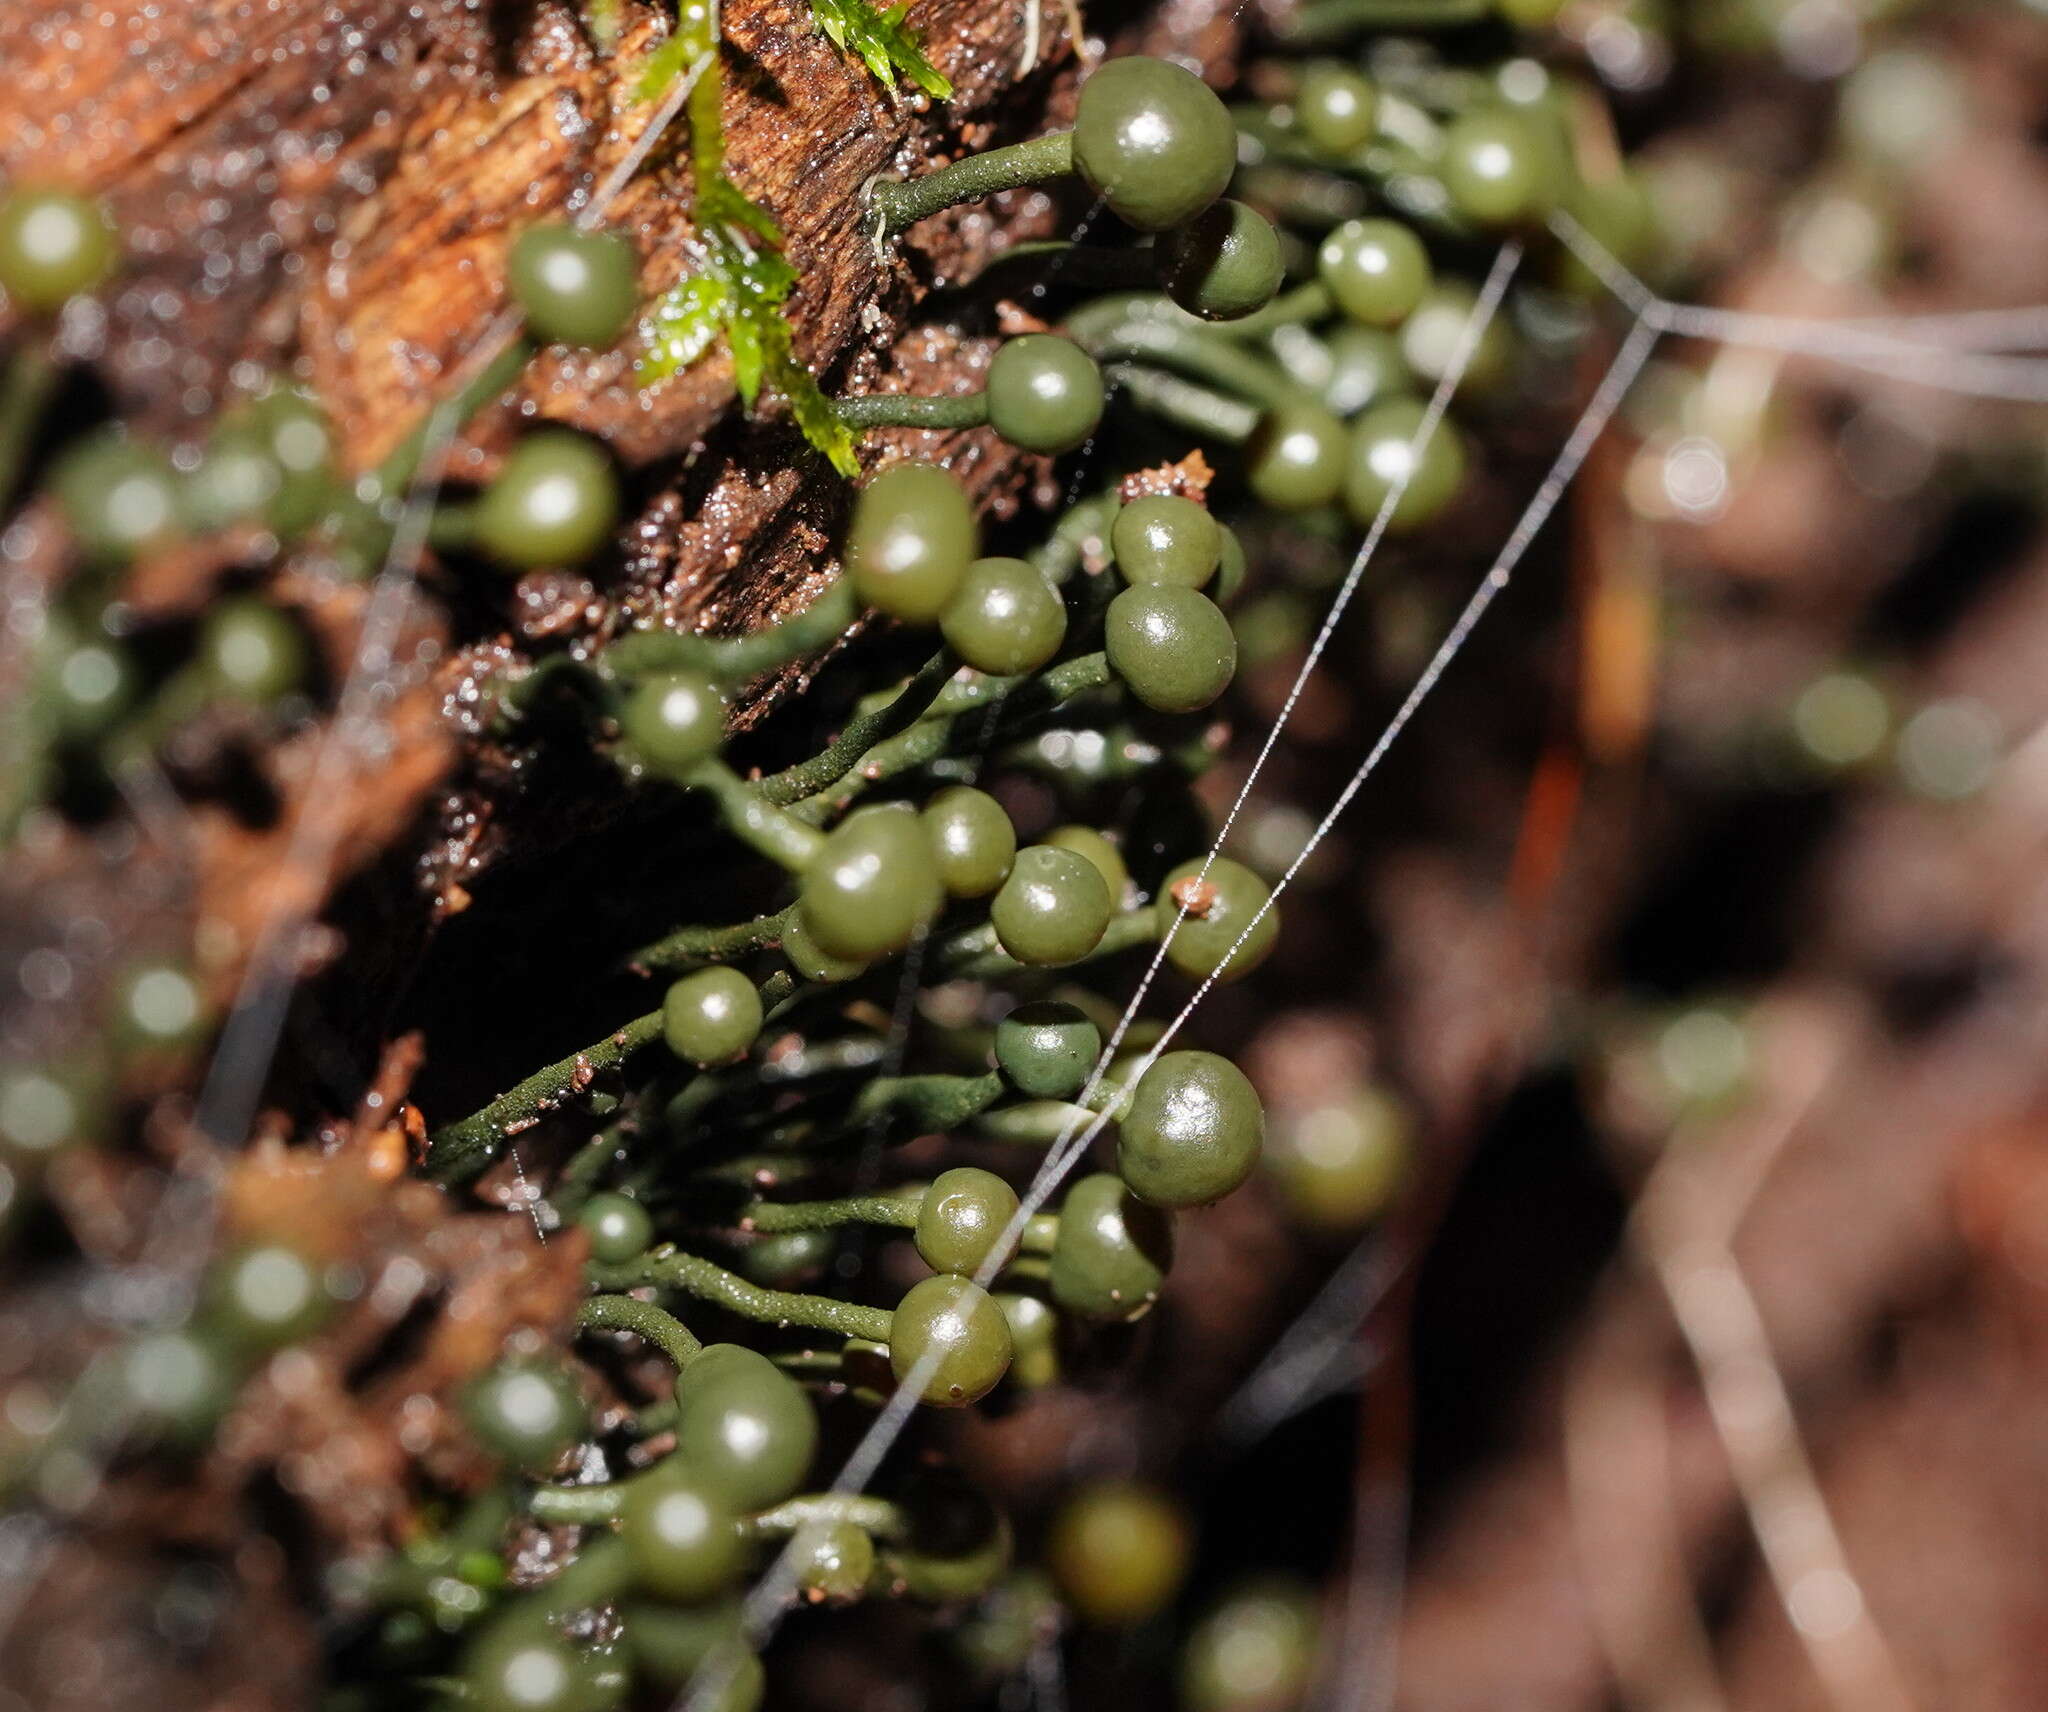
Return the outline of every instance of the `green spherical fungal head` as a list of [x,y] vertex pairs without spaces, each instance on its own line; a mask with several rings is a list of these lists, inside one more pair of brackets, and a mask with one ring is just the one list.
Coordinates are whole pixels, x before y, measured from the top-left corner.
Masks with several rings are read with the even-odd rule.
[[1378,93],[1370,78],[1339,62],[1314,62],[1304,70],[1293,104],[1297,123],[1313,147],[1331,156],[1349,155],[1365,145],[1374,135],[1378,110]]
[[1105,621],[1105,649],[1110,666],[1140,702],[1158,712],[1191,713],[1216,701],[1236,673],[1236,639],[1222,610],[1195,588],[1153,584],[1128,588],[1111,602]]
[[53,313],[78,294],[94,291],[110,277],[119,259],[118,237],[104,209],[95,199],[51,187],[18,187],[0,199],[0,288],[17,311],[30,316]]
[[1111,524],[1110,545],[1119,572],[1129,585],[1162,584],[1197,589],[1211,581],[1221,554],[1221,528],[1205,506],[1183,496],[1160,494],[1137,497],[1120,507]]
[[778,1289],[792,1289],[817,1277],[833,1260],[839,1249],[839,1232],[829,1229],[769,1233],[756,1236],[739,1254],[738,1268],[751,1282]]
[[610,231],[583,231],[565,222],[547,222],[529,228],[513,243],[508,260],[508,283],[532,333],[539,341],[597,348],[609,347],[623,334],[638,305],[637,257],[629,241]]
[[253,433],[280,473],[281,483],[268,508],[268,522],[280,535],[288,538],[306,530],[325,513],[333,499],[338,478],[336,434],[331,420],[313,399],[289,389],[269,392],[236,418]]
[[59,510],[84,557],[101,564],[121,564],[173,542],[182,531],[182,493],[173,467],[162,454],[110,428],[88,436],[61,455],[49,479]]
[[1317,1660],[1318,1609],[1311,1589],[1290,1579],[1266,1578],[1233,1588],[1191,1631],[1182,1651],[1180,1666],[1181,1703],[1187,1712],[1287,1712],[1308,1699]]
[[1002,948],[1019,962],[1036,966],[1058,966],[1082,960],[1100,943],[1115,907],[1100,873],[1083,855],[1049,846],[1038,845],[1019,850],[1010,875],[991,903],[990,919]]
[[588,1238],[592,1260],[616,1265],[637,1258],[651,1246],[653,1237],[652,1217],[640,1202],[622,1193],[604,1192],[592,1196],[577,1213],[576,1222]]
[[994,892],[1009,874],[1016,851],[1016,832],[1008,814],[991,795],[968,786],[950,786],[936,793],[920,813],[944,890],[952,897],[982,897]]
[[616,472],[600,445],[586,436],[565,429],[547,428],[528,433],[506,456],[498,474],[477,503],[474,514],[474,538],[478,549],[500,564],[515,570],[580,564],[607,542],[619,515],[620,495]]
[[864,1595],[873,1576],[877,1560],[873,1539],[863,1528],[848,1520],[828,1520],[806,1523],[797,1530],[788,1547],[797,1588],[803,1597],[815,1603],[851,1603]]
[[750,1513],[777,1504],[800,1489],[810,1471],[818,1440],[816,1412],[802,1388],[765,1356],[743,1345],[709,1345],[684,1368],[675,1390],[679,1407],[675,1431],[679,1462],[737,1512]]
[[114,985],[110,1026],[121,1041],[140,1050],[176,1051],[193,1043],[204,1030],[208,1019],[206,1002],[196,981],[183,965],[167,960],[147,960],[131,965]]
[[495,1455],[524,1470],[537,1473],[551,1469],[563,1452],[583,1435],[587,1424],[584,1403],[566,1374],[554,1367],[510,1360],[488,1370],[469,1385],[463,1397],[463,1412],[476,1438]]
[[1073,823],[1055,827],[1043,835],[1038,843],[1057,849],[1070,851],[1087,859],[1102,877],[1114,905],[1121,907],[1129,884],[1129,873],[1119,846],[1101,832],[1087,825]]
[[789,916],[783,932],[781,948],[792,969],[805,981],[822,984],[842,984],[856,979],[867,971],[869,960],[841,958],[826,951],[811,934],[799,909]]
[[221,1260],[207,1283],[210,1318],[229,1342],[246,1349],[267,1350],[282,1347],[317,1329],[334,1305],[316,1266],[297,1250],[275,1243],[248,1247]]
[[1012,1347],[1007,1320],[986,1291],[966,1278],[940,1274],[910,1287],[893,1312],[889,1345],[891,1368],[900,1384],[916,1379],[920,1401],[937,1407],[962,1407],[981,1399],[1000,1381],[1010,1362]]
[[733,1584],[743,1565],[745,1548],[735,1509],[717,1488],[694,1473],[670,1473],[666,1469],[631,1486],[619,1516],[619,1533],[637,1585],[656,1597],[691,1603],[708,1600]]
[[1445,131],[1437,169],[1455,210],[1476,225],[1496,229],[1538,222],[1552,209],[1562,189],[1555,159],[1529,116],[1503,106],[1471,109],[1452,121]]
[[860,810],[832,832],[801,878],[798,908],[805,931],[828,956],[863,961],[902,950],[936,917],[945,900],[938,864],[918,816],[905,806],[889,805]]
[[[1450,371],[1476,310],[1477,295],[1461,281],[1444,281],[1433,286],[1398,332],[1402,362],[1415,379],[1432,386]],[[1479,332],[1461,375],[1458,388],[1462,397],[1484,397],[1497,393],[1512,375],[1517,349],[1516,337],[1505,317],[1495,313]]]
[[212,531],[267,520],[284,487],[284,475],[253,421],[224,421],[210,434],[202,460],[184,484],[183,509],[187,522],[200,531]]
[[1008,1376],[1011,1386],[1027,1391],[1042,1389],[1059,1381],[1060,1359],[1058,1343],[1059,1319],[1053,1309],[1036,1295],[1000,1294],[994,1298],[1008,1322],[1014,1350]]
[[991,359],[984,389],[990,426],[1005,440],[1024,451],[1054,456],[1080,446],[1094,433],[1102,414],[1106,393],[1095,361],[1074,342],[1054,334],[1030,333],[1008,339]]
[[1367,326],[1386,327],[1397,325],[1415,308],[1434,277],[1427,253],[1412,229],[1385,217],[1348,220],[1330,231],[1317,251],[1318,276],[1347,316]]
[[233,1400],[237,1378],[224,1352],[215,1342],[188,1328],[148,1334],[129,1346],[121,1358],[119,1373],[122,1396],[141,1431],[188,1443],[208,1433]]
[[91,1142],[99,1128],[103,1095],[82,1073],[35,1065],[17,1065],[0,1068],[0,1151],[22,1163],[42,1162],[74,1146]]
[[137,678],[126,650],[103,638],[89,637],[75,641],[59,641],[46,678],[49,699],[59,728],[69,738],[85,740],[104,732],[133,703]]
[[1102,63],[1081,87],[1073,136],[1074,166],[1084,181],[1123,221],[1141,231],[1158,232],[1185,223],[1223,193],[1236,167],[1236,132],[1225,105],[1199,78],[1178,66],[1145,56],[1131,56]]
[[726,966],[712,966],[685,975],[670,986],[663,1003],[663,1033],[668,1046],[680,1058],[700,1066],[728,1063],[745,1055],[760,1034],[764,1013],[757,988],[742,972]]
[[1110,1322],[1134,1321],[1146,1314],[1157,1300],[1173,1258],[1172,1214],[1138,1199],[1122,1178],[1110,1173],[1097,1173],[1078,1179],[1069,1189],[1059,1213],[1058,1230],[1050,1260],[1050,1289],[1058,1305],[1087,1319]]
[[996,1027],[993,1052],[999,1069],[1012,1086],[1032,1098],[1069,1100],[1080,1094],[1102,1050],[1102,1032],[1080,1008],[1060,1000],[1029,1001],[1010,1012]]
[[1137,1082],[1119,1124],[1117,1170],[1136,1195],[1155,1206],[1176,1209],[1208,1204],[1231,1192],[1246,1180],[1258,1163],[1264,1132],[1263,1107],[1249,1080],[1227,1059],[1202,1051],[1174,1051],[1159,1057]]
[[1072,1611],[1085,1622],[1106,1627],[1128,1627],[1159,1613],[1174,1598],[1186,1574],[1191,1550],[1191,1530],[1185,1512],[1169,1498],[1151,1488],[1118,1480],[1086,1484],[1070,1495],[1054,1517],[1046,1545],[1046,1563]]
[[1412,1122],[1405,1107],[1389,1093],[1367,1086],[1292,1115],[1275,1125],[1264,1152],[1265,1167],[1294,1221],[1313,1230],[1336,1234],[1355,1232],[1385,1211],[1403,1185],[1411,1152]]
[[1413,399],[1395,399],[1367,411],[1352,424],[1351,461],[1345,488],[1345,503],[1355,523],[1369,528],[1395,488],[1406,482],[1389,515],[1388,530],[1396,535],[1412,532],[1433,521],[1457,494],[1465,476],[1466,456],[1462,437],[1448,419],[1440,419],[1416,452],[1415,442],[1425,420],[1425,406]]
[[1002,1238],[1019,1207],[1019,1197],[1009,1184],[993,1173],[976,1167],[956,1167],[941,1174],[926,1190],[920,1202],[914,1238],[919,1255],[936,1272],[971,1276],[981,1270],[995,1244]]
[[981,558],[968,567],[959,588],[941,616],[940,627],[945,640],[968,666],[996,676],[1017,676],[1036,671],[1056,655],[1066,634],[1066,609],[1056,589],[1036,567],[1019,558]]
[[904,462],[889,467],[869,482],[856,499],[846,541],[845,560],[856,593],[868,606],[911,623],[937,622],[953,598],[978,550],[978,529],[967,494],[945,469],[926,462]]
[[1317,404],[1283,404],[1263,413],[1245,449],[1245,478],[1254,495],[1264,504],[1281,511],[1304,510],[1331,504],[1342,490],[1348,462],[1349,437],[1337,417]]
[[1279,910],[1270,904],[1271,890],[1256,873],[1235,861],[1221,856],[1184,862],[1167,876],[1161,931],[1183,904],[1187,908],[1166,948],[1167,961],[1190,979],[1203,980],[1212,976],[1224,983],[1238,980],[1260,965],[1271,952],[1280,928]]
[[573,1646],[537,1623],[508,1619],[492,1626],[469,1646],[462,1659],[463,1701],[489,1712],[596,1712],[605,1702],[592,1667]]
[[271,702],[301,687],[308,672],[308,649],[301,627],[288,615],[254,597],[239,597],[218,603],[207,615],[199,638],[199,657],[209,677],[224,693],[257,704]]
[[1328,338],[1329,370],[1321,390],[1324,403],[1340,417],[1350,418],[1372,405],[1409,392],[1414,378],[1404,358],[1399,337],[1386,329],[1347,323],[1332,330]]
[[1224,321],[1242,318],[1273,301],[1284,278],[1284,261],[1277,232],[1266,217],[1242,202],[1223,197],[1189,221],[1161,235],[1154,244],[1154,259],[1161,288],[1183,309],[1205,320]]
[[1220,607],[1229,608],[1244,590],[1249,577],[1248,559],[1242,541],[1235,531],[1227,526],[1221,526],[1221,547],[1217,575],[1208,592]]
[[634,685],[620,713],[620,731],[637,755],[649,765],[667,774],[681,774],[717,753],[724,740],[726,703],[719,686],[703,673],[680,669],[649,674]]

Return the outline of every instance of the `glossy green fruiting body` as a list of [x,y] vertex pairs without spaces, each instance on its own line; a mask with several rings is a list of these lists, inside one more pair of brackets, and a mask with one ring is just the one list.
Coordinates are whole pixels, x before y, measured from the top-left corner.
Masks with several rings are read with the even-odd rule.
[[534,1472],[545,1472],[586,1429],[583,1402],[565,1375],[556,1368],[512,1361],[490,1369],[471,1384],[464,1397],[464,1410],[474,1435],[486,1448],[518,1467]]
[[191,1044],[204,1029],[208,1014],[201,991],[189,971],[172,961],[151,960],[131,965],[116,982],[113,1000],[112,1026],[118,1038],[143,1050],[174,1051]]
[[951,786],[936,793],[920,812],[941,882],[948,895],[960,898],[985,896],[997,889],[1009,874],[1016,852],[1016,832],[1008,814],[991,795],[968,786]]
[[806,981],[833,984],[848,982],[865,973],[870,958],[844,958],[827,951],[810,932],[800,910],[787,921],[782,940],[782,950],[794,971]]
[[1303,1703],[1310,1691],[1316,1663],[1317,1607],[1310,1588],[1282,1578],[1264,1578],[1232,1589],[1191,1631],[1182,1652],[1180,1675],[1181,1703],[1187,1712],[1284,1712]]
[[1085,1621],[1115,1628],[1137,1623],[1163,1609],[1177,1592],[1187,1570],[1191,1547],[1187,1520],[1179,1508],[1155,1489],[1123,1482],[1099,1482],[1073,1492],[1055,1516],[1046,1545],[1047,1564],[1072,1610]]
[[1104,409],[1104,389],[1100,371],[1092,358],[1071,341],[1054,334],[1031,333],[1008,339],[990,362],[984,389],[990,426],[1005,440],[1025,451],[1054,456],[1080,446],[1094,433]]
[[488,1630],[470,1645],[463,1659],[463,1703],[476,1705],[485,1712],[598,1712],[604,1702],[589,1665],[570,1644],[539,1627],[524,1623],[507,1623]]
[[1019,1209],[1019,1198],[1008,1182],[988,1171],[973,1167],[956,1167],[941,1174],[929,1187],[920,1201],[914,1236],[919,1256],[937,1272],[965,1275],[977,1274]]
[[134,701],[137,677],[125,650],[98,638],[86,638],[71,642],[56,641],[54,664],[48,674],[48,691],[60,730],[71,739],[89,739],[110,727]]
[[1367,144],[1374,134],[1378,108],[1377,90],[1369,78],[1339,63],[1319,62],[1306,67],[1293,103],[1296,121],[1304,135],[1318,149],[1332,156],[1348,155]]
[[1229,683],[1236,668],[1236,641],[1228,620],[1214,603],[1194,588],[1152,584],[1128,588],[1111,603],[1105,623],[1105,647],[1110,665],[1141,703],[1160,712],[1188,713],[1210,705]]
[[724,1064],[745,1055],[760,1033],[764,1013],[758,990],[743,974],[727,966],[714,966],[689,974],[670,985],[663,1002],[663,1036],[671,1050],[686,1061],[700,1065]]
[[1083,855],[1039,844],[1018,851],[1011,872],[991,904],[990,919],[1002,948],[1021,963],[1054,966],[1077,962],[1096,949],[1115,907],[1100,873]]
[[116,234],[103,208],[92,199],[55,188],[17,187],[0,199],[0,288],[17,311],[32,315],[52,314],[75,296],[95,290],[113,273],[119,254]]
[[38,1065],[0,1066],[0,1150],[18,1162],[44,1161],[68,1148],[89,1141],[98,1126],[98,1110],[92,1087],[85,1076]]
[[1337,1233],[1356,1231],[1385,1210],[1401,1188],[1409,1159],[1412,1122],[1404,1107],[1387,1092],[1366,1086],[1336,1100],[1312,1105],[1275,1125],[1264,1150],[1264,1163],[1295,1221],[1312,1229]]
[[945,899],[938,866],[919,818],[907,808],[891,805],[860,810],[835,829],[801,878],[800,915],[806,931],[829,956],[864,961],[904,948],[938,913]]
[[1244,547],[1236,532],[1227,526],[1221,526],[1221,546],[1217,574],[1208,592],[1219,607],[1227,608],[1233,604],[1249,580],[1249,565]]
[[124,1401],[133,1412],[135,1428],[189,1445],[209,1431],[234,1397],[235,1372],[217,1344],[188,1328],[148,1334],[129,1346],[121,1358],[118,1375]]
[[120,564],[170,543],[182,531],[181,498],[175,473],[166,457],[114,430],[103,430],[65,451],[52,471],[49,486],[83,556],[104,564]]
[[473,536],[479,549],[503,566],[514,569],[575,565],[591,557],[609,537],[617,518],[620,500],[617,476],[609,459],[596,441],[564,429],[539,429],[525,436],[507,455],[498,474],[476,505]]
[[324,1320],[333,1305],[316,1267],[299,1251],[274,1243],[245,1248],[220,1262],[209,1280],[207,1292],[212,1321],[233,1344],[256,1350],[275,1349],[307,1335]]
[[1167,961],[1191,979],[1201,980],[1213,975],[1221,982],[1238,981],[1265,960],[1278,937],[1279,911],[1269,905],[1271,891],[1257,874],[1235,861],[1221,856],[1185,862],[1169,874],[1164,887],[1170,907],[1189,906],[1167,945]]
[[1119,509],[1111,525],[1111,548],[1120,574],[1129,585],[1165,584],[1198,589],[1211,581],[1221,553],[1221,528],[1205,506],[1179,495],[1159,494],[1134,498]]
[[994,1042],[994,1057],[1005,1078],[1023,1094],[1042,1099],[1072,1099],[1081,1092],[1102,1050],[1102,1031],[1076,1006],[1059,1000],[1031,1001],[1017,1007],[997,1025]]
[[1056,655],[1066,635],[1066,611],[1058,593],[1037,568],[1020,558],[981,558],[968,567],[959,588],[941,616],[941,633],[966,665],[994,675],[1010,676],[1033,673]]
[[1400,397],[1366,411],[1352,425],[1350,468],[1345,487],[1345,502],[1355,522],[1369,527],[1395,486],[1406,477],[1406,486],[1391,512],[1388,527],[1393,534],[1408,533],[1433,521],[1456,494],[1464,478],[1466,460],[1462,437],[1447,419],[1439,420],[1416,454],[1413,443],[1426,417],[1421,402]]
[[1348,323],[1332,330],[1326,342],[1329,365],[1321,390],[1325,404],[1340,417],[1352,417],[1369,406],[1408,391],[1413,381],[1396,335],[1385,329]]
[[508,282],[532,335],[544,342],[599,348],[611,346],[625,331],[638,305],[637,258],[629,242],[614,232],[583,231],[564,222],[546,222],[529,228],[513,243],[508,260]]
[[637,755],[652,766],[668,773],[682,773],[718,752],[725,736],[725,700],[717,684],[700,672],[679,669],[649,674],[635,683],[620,713],[620,730]]
[[[1402,363],[1418,382],[1432,385],[1448,373],[1475,314],[1477,299],[1470,286],[1458,281],[1442,281],[1433,285],[1401,328],[1398,337]],[[1469,354],[1460,381],[1461,397],[1486,396],[1497,392],[1510,377],[1515,356],[1515,338],[1507,321],[1497,314],[1487,320]]]
[[1101,876],[1113,902],[1120,907],[1129,885],[1129,874],[1120,849],[1109,837],[1092,827],[1076,823],[1058,826],[1045,833],[1038,843],[1058,849],[1068,850],[1087,859]]
[[225,692],[255,703],[269,702],[299,687],[307,671],[307,648],[299,627],[282,612],[253,597],[241,597],[220,603],[210,610],[201,631],[199,654],[210,677]]
[[1412,230],[1390,219],[1372,218],[1350,220],[1334,228],[1324,239],[1317,256],[1318,275],[1347,316],[1369,327],[1397,326],[1412,311],[1432,282],[1432,271],[1427,253]]
[[1155,1206],[1179,1209],[1213,1202],[1240,1186],[1257,1165],[1264,1134],[1263,1106],[1247,1077],[1226,1059],[1201,1051],[1174,1051],[1159,1057],[1136,1083],[1119,1123],[1117,1170],[1138,1196]]
[[1270,303],[1284,281],[1284,263],[1278,234],[1265,216],[1242,202],[1223,197],[1187,222],[1159,236],[1153,250],[1161,289],[1180,307],[1205,320],[1228,321],[1248,315]]
[[800,1386],[759,1351],[734,1343],[707,1345],[683,1370],[677,1382],[676,1444],[680,1464],[736,1512],[748,1513],[773,1505],[800,1489],[809,1473],[819,1436],[815,1410]]
[[1141,1317],[1156,1302],[1173,1258],[1172,1214],[1138,1199],[1121,1176],[1096,1172],[1072,1183],[1061,1208],[1050,1268],[1050,1288],[1057,1304],[1090,1320],[1129,1321]]
[[629,1261],[646,1251],[653,1241],[652,1217],[640,1202],[622,1193],[607,1192],[593,1195],[578,1212],[576,1222],[588,1237],[592,1259],[608,1264]]
[[1561,188],[1555,181],[1555,168],[1528,117],[1506,107],[1472,109],[1453,120],[1443,138],[1439,172],[1455,209],[1476,224],[1489,227],[1506,227],[1538,220],[1555,202]]
[[1057,1382],[1060,1370],[1058,1314],[1038,1296],[1002,1293],[994,1298],[1004,1315],[1010,1329],[1013,1351],[1008,1377],[1010,1384],[1025,1391],[1040,1389]]
[[706,1600],[724,1590],[737,1576],[743,1563],[744,1545],[735,1513],[722,1493],[705,1480],[665,1468],[631,1486],[619,1516],[619,1530],[638,1585],[661,1598],[687,1602]]
[[844,1520],[806,1523],[791,1540],[792,1571],[798,1588],[809,1599],[834,1603],[857,1601],[866,1591],[877,1567],[873,1538],[856,1524]]
[[1162,60],[1132,56],[1105,62],[1082,84],[1073,136],[1073,166],[1087,184],[1126,223],[1141,231],[1157,232],[1182,224],[1223,194],[1236,165],[1235,129],[1221,100],[1190,72]]
[[1304,510],[1329,504],[1342,492],[1348,461],[1349,437],[1337,416],[1317,405],[1305,403],[1274,408],[1265,412],[1245,450],[1245,477],[1253,493],[1262,503],[1282,511]]
[[978,547],[978,527],[966,495],[952,475],[936,464],[907,462],[891,466],[873,479],[858,495],[847,534],[845,558],[856,593],[871,607],[909,622],[930,623],[939,619],[958,590]]
[[1007,1320],[987,1292],[968,1279],[942,1274],[913,1285],[894,1310],[889,1341],[890,1362],[899,1384],[917,1378],[919,1399],[931,1406],[958,1407],[973,1403],[992,1390],[1008,1367],[1012,1349]]

